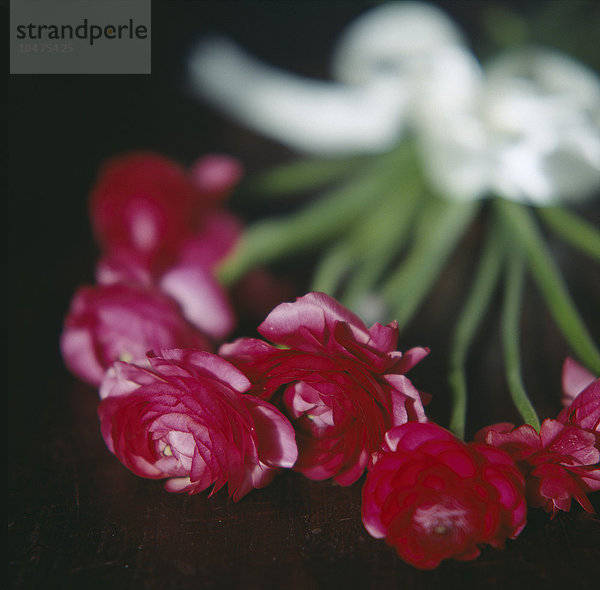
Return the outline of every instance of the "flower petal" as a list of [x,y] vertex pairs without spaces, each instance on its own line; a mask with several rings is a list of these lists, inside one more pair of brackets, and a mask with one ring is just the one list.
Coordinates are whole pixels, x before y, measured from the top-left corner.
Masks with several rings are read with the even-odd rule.
[[411,62],[424,61],[424,57],[441,48],[462,44],[462,36],[458,29],[442,10],[423,2],[388,2],[366,11],[345,30],[338,41],[333,58],[333,71],[336,79],[353,84],[364,84],[378,76],[395,76],[399,78],[409,70]]
[[570,404],[578,394],[596,379],[594,375],[584,367],[568,356],[564,361],[562,373],[563,403],[566,406]]
[[292,468],[297,459],[298,452],[295,440],[295,433],[293,427],[283,414],[271,404],[251,395],[245,395],[240,399],[248,408],[253,419],[258,439],[258,453],[260,461],[271,467]]
[[215,106],[249,127],[295,149],[309,153],[336,154],[370,151],[379,152],[391,147],[396,142],[403,116],[397,92],[383,83],[372,87],[356,87],[302,78],[271,67],[254,58],[232,43],[223,39],[211,39],[200,45],[191,57],[189,66],[191,82],[197,92]]
[[233,315],[224,290],[209,270],[200,266],[183,263],[170,268],[160,277],[159,284],[160,288],[179,303],[186,318],[200,330],[213,338],[219,339],[225,336],[231,331],[234,321]]

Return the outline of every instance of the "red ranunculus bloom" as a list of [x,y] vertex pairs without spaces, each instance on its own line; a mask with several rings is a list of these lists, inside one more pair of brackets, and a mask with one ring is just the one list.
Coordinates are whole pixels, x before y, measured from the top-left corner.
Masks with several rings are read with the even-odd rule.
[[214,277],[214,267],[231,249],[239,236],[240,224],[235,218],[220,207],[223,198],[241,178],[241,167],[237,161],[227,156],[214,155],[202,157],[188,173],[175,163],[157,154],[141,152],[113,158],[102,170],[90,197],[90,211],[94,232],[102,248],[103,256],[97,268],[96,277],[99,283],[136,282],[157,287],[177,300],[187,318],[203,332],[214,338],[222,338],[232,329],[233,317],[225,292]]
[[410,423],[391,429],[385,436],[385,448],[368,474],[363,488],[362,515],[363,523],[370,534],[377,538],[385,538],[387,543],[395,547],[400,557],[416,567],[423,569],[435,568],[443,559],[452,558],[466,560],[476,558],[480,552],[479,546],[485,543],[497,548],[502,547],[506,538],[515,538],[526,524],[526,507],[523,477],[509,455],[491,446],[475,443],[465,444],[448,431],[433,423]]
[[179,306],[170,298],[156,290],[132,284],[117,284],[108,286],[82,287],[76,292],[65,320],[60,342],[62,355],[66,365],[77,376],[93,385],[99,385],[107,369],[117,360],[133,360],[143,358],[149,350],[180,346],[209,349],[211,345],[205,337],[182,316]]
[[150,152],[137,152],[110,159],[102,169],[90,196],[90,211],[94,232],[105,254],[119,256],[125,253],[134,256],[148,268],[171,264],[173,258],[177,257],[182,242],[201,233],[202,225],[213,212],[221,199],[240,179],[240,165],[234,160],[226,156],[206,156],[194,165],[190,174],[176,163],[158,154]]
[[547,419],[542,423],[539,434],[531,425],[525,425],[515,428],[513,424],[501,423],[486,427],[476,435],[476,439],[506,450],[516,461],[526,477],[528,502],[533,506],[540,507],[554,515],[558,510],[569,511],[571,504],[571,498],[575,498],[585,510],[591,512],[595,511],[586,495],[600,488],[600,452],[597,446],[596,434],[567,421]]
[[237,501],[254,488],[264,487],[271,481],[277,469],[293,467],[297,454],[294,432],[288,420],[270,403],[245,393],[251,385],[245,376],[232,365],[216,355],[193,349],[162,350],[160,357],[149,353],[147,365],[118,362],[109,370],[101,386],[99,412],[103,437],[108,447],[124,465],[137,475],[148,478],[170,478],[166,484],[167,491],[197,493],[213,486],[212,494],[227,483],[229,494]]
[[259,332],[278,346],[247,337],[222,346],[220,352],[249,376],[255,395],[269,399],[278,391],[282,391],[282,403],[296,426],[299,454],[296,469],[312,479],[319,480],[333,477],[342,485],[350,485],[360,477],[369,463],[372,453],[380,447],[385,432],[393,426],[412,420],[426,421],[420,394],[404,374],[428,353],[427,349],[415,348],[404,354],[396,351],[398,331],[395,322],[385,326],[377,324],[368,330],[360,319],[332,298],[322,293],[310,293],[291,303],[285,303],[276,307],[259,327]]

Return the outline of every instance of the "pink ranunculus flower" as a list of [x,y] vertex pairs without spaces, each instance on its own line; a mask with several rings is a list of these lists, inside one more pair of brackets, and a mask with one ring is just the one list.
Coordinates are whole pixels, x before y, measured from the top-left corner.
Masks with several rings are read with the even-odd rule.
[[243,370],[252,383],[254,394],[269,400],[280,390],[282,404],[296,427],[299,450],[299,458],[295,468],[311,479],[321,480],[333,477],[340,485],[350,485],[360,477],[371,460],[371,454],[379,449],[385,432],[391,427],[411,420],[426,421],[421,395],[404,374],[429,353],[425,348],[414,348],[403,354],[396,350],[398,330],[395,322],[385,326],[376,324],[368,330],[361,320],[332,298],[322,293],[310,293],[291,303],[283,303],[276,307],[257,330],[276,345],[258,339],[244,338],[222,346],[219,353]]
[[396,549],[400,557],[414,566],[423,569],[433,569],[444,559],[470,560],[480,555],[480,545],[487,544],[500,549],[507,538],[515,539],[526,524],[526,507],[523,476],[509,455],[491,446],[475,443],[465,444],[448,431],[433,423],[412,423],[392,428],[386,435],[383,450],[368,473],[362,492],[362,520],[368,532],[376,538],[383,538]]
[[241,176],[241,165],[229,156],[213,155],[205,156],[196,162],[189,173],[175,162],[153,152],[134,152],[110,159],[101,170],[90,197],[90,213],[94,232],[104,252],[110,255],[126,253],[136,257],[148,267],[158,267],[171,264],[172,258],[177,258],[182,241],[201,234],[201,229],[207,218],[217,211],[221,201],[239,180]]
[[100,388],[101,402],[98,410],[104,439],[108,447],[126,467],[139,476],[157,479],[168,478],[166,489],[172,492],[198,493],[212,486],[212,494],[227,484],[229,493],[236,502],[254,488],[265,487],[279,469],[292,467],[297,457],[297,450],[292,426],[282,413],[270,403],[245,393],[251,385],[246,377],[231,364],[214,354],[192,349],[162,350],[159,356],[149,353],[147,362],[133,364],[118,362],[109,370]]
[[229,252],[237,240],[240,230],[240,222],[221,207],[222,200],[240,179],[242,171],[239,162],[227,156],[211,155],[198,159],[189,172],[162,156],[149,152],[138,152],[115,158],[103,168],[90,196],[90,211],[94,232],[101,246],[103,254],[96,271],[97,281],[102,284],[133,281],[157,287],[178,301],[189,321],[212,338],[222,339],[233,327],[233,315],[226,293],[214,276],[215,267]]
[[61,352],[66,365],[76,376],[97,387],[103,379],[105,371],[117,360],[131,360],[145,357],[146,351],[168,347],[194,347],[208,350],[211,346],[208,340],[182,316],[179,306],[172,299],[156,290],[133,284],[116,284],[104,286],[86,286],[80,288],[72,299],[70,309],[65,319],[60,341]]
[[501,423],[486,427],[476,434],[476,439],[502,449],[509,453],[517,463],[526,477],[527,493],[528,502],[533,506],[543,508],[554,516],[558,510],[569,511],[571,504],[571,498],[575,498],[586,511],[595,512],[586,494],[600,489],[600,451],[598,447],[596,433],[569,422],[550,419],[545,419],[542,424],[539,433],[530,425],[523,425],[515,428],[513,424]]

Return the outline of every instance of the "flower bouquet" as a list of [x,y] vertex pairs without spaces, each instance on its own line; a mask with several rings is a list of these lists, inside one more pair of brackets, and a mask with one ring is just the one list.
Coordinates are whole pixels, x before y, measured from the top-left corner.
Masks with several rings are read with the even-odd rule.
[[[537,47],[514,49],[481,66],[452,20],[431,4],[392,1],[366,11],[349,26],[335,45],[332,81],[304,79],[264,64],[226,38],[207,38],[189,55],[189,80],[199,95],[245,125],[305,155],[303,159],[246,179],[242,161],[222,154],[205,155],[187,168],[157,153],[137,152],[115,157],[103,166],[90,196],[90,221],[100,249],[95,285],[82,287],[74,296],[60,340],[64,362],[74,374],[98,389],[100,430],[108,448],[136,476],[166,480],[167,491],[193,494],[225,488],[235,502],[284,471],[291,468],[312,480],[331,480],[342,486],[362,485],[362,523],[373,537],[386,539],[402,559],[420,569],[436,568],[443,559],[473,560],[485,544],[499,549],[526,527],[528,508],[540,508],[552,514],[570,510],[573,498],[585,511],[594,511],[588,495],[600,489],[600,353],[587,325],[572,299],[540,224],[596,263],[600,260],[600,232],[573,208],[600,191],[600,81],[595,73],[567,55]],[[447,429],[429,418],[428,407],[440,393],[419,391],[409,375],[416,364],[426,365],[429,348],[420,346],[398,351],[399,337],[434,288],[445,264],[476,219],[484,229],[474,275],[450,338],[447,381],[454,398]],[[541,422],[523,384],[519,346],[522,290],[529,272],[572,353],[563,365],[563,411]],[[500,336],[507,386],[523,423],[480,424],[472,442],[465,440],[468,402],[467,357],[496,291],[501,291]],[[246,224],[225,198],[238,193],[264,199],[312,191],[317,196],[277,218],[265,216]],[[290,298],[270,264],[309,254],[316,260],[307,288]],[[255,335],[235,329],[242,313],[233,292],[252,283],[254,303],[270,302]]]

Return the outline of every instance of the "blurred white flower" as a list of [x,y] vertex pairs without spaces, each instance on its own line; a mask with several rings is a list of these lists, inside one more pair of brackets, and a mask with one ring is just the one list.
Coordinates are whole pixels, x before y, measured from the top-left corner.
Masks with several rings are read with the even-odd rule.
[[382,80],[368,85],[349,86],[339,83],[323,82],[294,75],[265,64],[250,55],[228,40],[218,38],[207,41],[198,47],[191,60],[192,81],[199,94],[218,108],[247,126],[296,150],[322,155],[385,151],[395,145],[402,125],[401,98],[394,87]]
[[512,200],[542,205],[559,201],[584,198],[600,188],[600,80],[594,72],[569,57],[550,50],[527,48],[501,56],[483,70],[474,55],[465,47],[460,31],[442,11],[429,4],[414,2],[390,2],[366,11],[343,32],[337,43],[332,60],[333,81],[319,81],[287,73],[259,61],[228,40],[214,39],[201,43],[190,59],[190,80],[200,96],[250,128],[301,152],[323,156],[384,152],[396,146],[409,128],[419,146],[425,172],[435,190],[448,198],[467,201],[495,194]]
[[600,80],[594,72],[564,54],[541,48],[524,48],[500,56],[485,69],[485,75],[470,88],[472,95],[468,100],[445,109],[437,105],[427,109],[431,99],[424,94],[418,125],[417,136],[428,175],[439,192],[457,199],[468,200],[494,194],[513,200],[541,205],[584,198],[600,188]]
[[[332,156],[368,152],[375,153],[388,150],[398,143],[408,121],[416,87],[415,81],[432,69],[432,63],[449,48],[458,47],[461,35],[454,25],[441,11],[427,4],[408,2],[392,2],[372,9],[356,20],[342,35],[334,52],[332,67],[334,81],[320,81],[291,74],[265,64],[250,55],[230,41],[218,38],[207,40],[200,44],[190,58],[190,81],[199,95],[224,112],[251,128],[294,149],[307,153]],[[456,85],[453,80],[444,90],[451,94]]]

